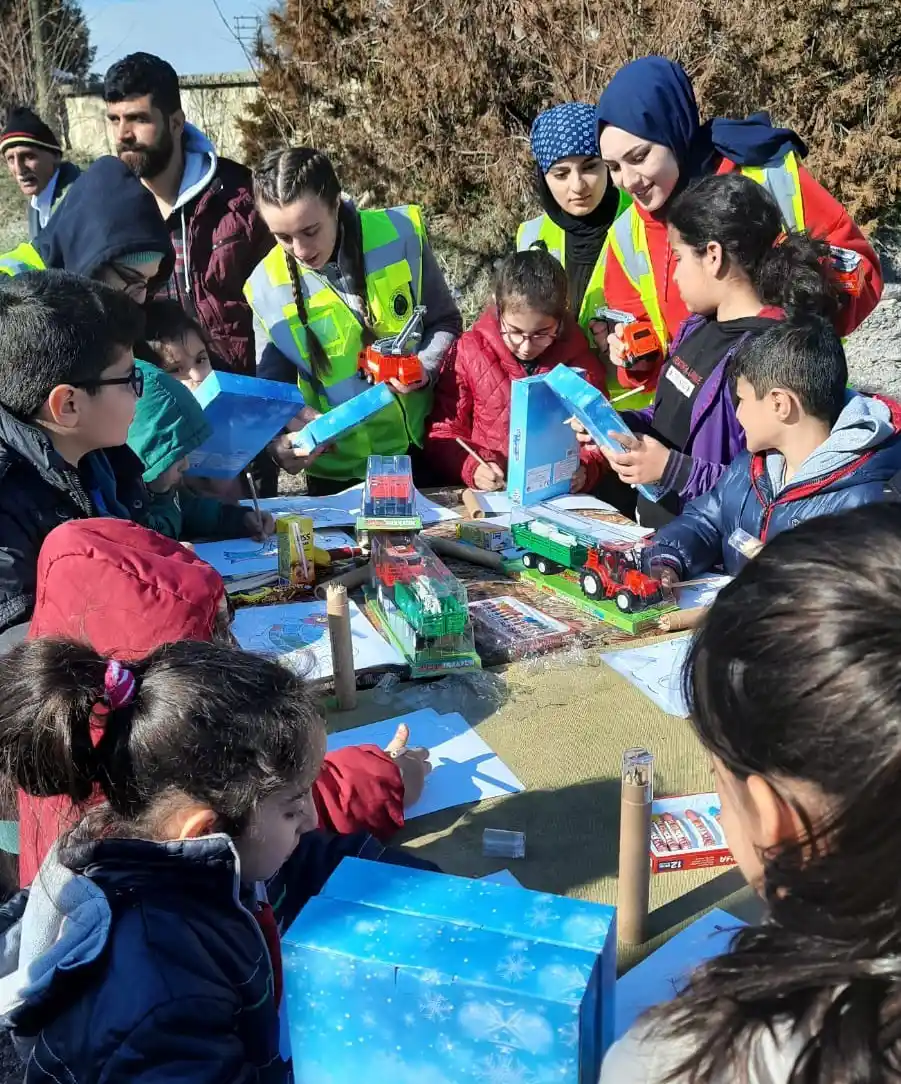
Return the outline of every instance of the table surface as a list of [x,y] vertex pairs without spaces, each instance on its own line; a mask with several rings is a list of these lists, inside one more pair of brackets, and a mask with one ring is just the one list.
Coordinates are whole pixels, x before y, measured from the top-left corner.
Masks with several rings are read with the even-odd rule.
[[[329,729],[338,731],[431,705],[441,712],[459,711],[526,785],[522,793],[449,809],[410,821],[395,841],[420,851],[449,873],[477,877],[506,866],[525,887],[612,904],[616,903],[619,809],[619,775],[623,749],[642,745],[655,753],[655,790],[658,795],[702,792],[715,789],[710,765],[687,720],[669,716],[599,659],[603,644],[575,645],[570,649],[467,677],[458,676],[435,683],[403,683],[389,697],[372,690],[361,692],[357,709],[348,713],[328,712]],[[756,918],[757,904],[736,869],[665,873],[652,877],[650,934],[653,944],[712,905],[720,905],[747,918]],[[484,828],[516,829],[526,834],[526,859],[506,861],[482,857],[481,840]],[[467,586],[482,579],[497,582],[497,574],[470,566]],[[626,950],[621,956],[626,965],[642,954],[641,950]],[[443,502],[452,506],[459,491],[442,491]],[[458,562],[446,562],[458,573]]]

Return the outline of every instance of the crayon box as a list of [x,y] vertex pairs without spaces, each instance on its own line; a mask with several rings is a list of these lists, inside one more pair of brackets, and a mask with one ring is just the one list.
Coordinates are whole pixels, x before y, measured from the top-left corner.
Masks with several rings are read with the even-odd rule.
[[313,537],[313,522],[310,517],[295,515],[286,515],[278,518],[276,522],[276,534],[278,546],[278,566],[279,578],[282,582],[293,585],[312,585],[315,581],[314,542]]
[[735,865],[734,859],[728,847],[720,821],[720,801],[716,792],[655,799],[652,808],[651,846],[650,855],[653,873],[658,873]]
[[511,532],[507,527],[493,523],[484,523],[478,520],[461,520],[456,525],[456,535],[459,540],[470,544],[479,548],[494,552],[501,552],[513,545]]

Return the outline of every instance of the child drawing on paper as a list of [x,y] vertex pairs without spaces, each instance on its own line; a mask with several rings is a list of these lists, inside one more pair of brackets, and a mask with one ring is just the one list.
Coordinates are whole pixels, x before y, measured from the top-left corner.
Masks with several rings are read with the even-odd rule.
[[685,671],[693,731],[712,764],[721,809],[702,819],[711,836],[721,830],[740,870],[763,899],[762,918],[733,932],[727,951],[696,968],[678,996],[648,1013],[607,1053],[600,1084],[719,1084],[753,1081],[763,1084],[822,1084],[857,1081],[880,1084],[898,1081],[901,1061],[901,880],[897,853],[901,824],[901,571],[897,556],[901,506],[886,502],[812,520],[776,536],[717,597],[691,644]]

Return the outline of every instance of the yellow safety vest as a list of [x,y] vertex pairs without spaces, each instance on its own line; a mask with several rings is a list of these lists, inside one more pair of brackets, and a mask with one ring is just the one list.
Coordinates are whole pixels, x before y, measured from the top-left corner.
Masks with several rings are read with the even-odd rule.
[[37,251],[32,244],[26,242],[19,245],[14,249],[0,256],[0,273],[13,276],[30,271],[41,271],[46,270],[46,266]]
[[[363,344],[363,325],[345,296],[317,272],[298,267],[310,332],[316,335],[330,361],[330,370],[318,380],[313,377],[307,343],[307,331],[298,316],[285,250],[279,246],[271,250],[246,283],[244,293],[272,343],[298,369],[298,384],[306,404],[324,413],[362,393],[368,386],[358,373],[358,360]],[[387,209],[360,211],[366,292],[376,338],[398,334],[422,297],[422,255],[426,234],[420,207],[412,205]],[[396,402],[350,432],[310,465],[310,474],[336,480],[364,478],[369,454],[404,454],[412,441],[421,447],[432,398],[429,388],[396,397]]]
[[[643,306],[662,344],[667,347],[671,340],[660,307],[647,238],[645,222],[633,206],[629,211],[615,221],[608,235],[608,242],[627,279],[639,295]],[[804,210],[797,157],[790,151],[778,165],[763,168],[742,166],[740,172],[766,188],[779,206],[785,228],[789,231],[802,231],[805,226]]]
[[[522,251],[534,247],[542,247],[552,255],[565,267],[565,231],[545,213],[521,224],[517,233],[517,250]],[[578,316],[578,321],[590,344],[594,345],[594,338],[590,328],[591,321],[595,320],[597,309],[605,306],[604,281],[609,240],[603,247],[587,285]],[[653,402],[653,393],[636,393],[621,402],[619,409],[626,410],[639,409]],[[607,394],[611,399],[623,394],[628,390],[621,385],[613,374],[613,366],[607,366]],[[632,205],[632,199],[621,190],[617,218]]]

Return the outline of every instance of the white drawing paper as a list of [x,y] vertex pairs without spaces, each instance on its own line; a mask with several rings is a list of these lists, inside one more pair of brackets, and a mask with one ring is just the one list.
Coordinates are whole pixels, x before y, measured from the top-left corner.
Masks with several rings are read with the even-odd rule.
[[[276,517],[288,514],[304,515],[312,518],[314,528],[329,528],[355,525],[357,517],[362,515],[363,485],[359,485],[333,495],[322,497],[312,497],[304,495],[275,497],[260,500],[260,508]],[[455,512],[433,502],[417,491],[416,496],[416,514],[420,516],[424,525],[461,518]],[[245,506],[252,507],[252,501],[242,501]]]
[[712,575],[702,581],[685,586],[675,585],[674,589],[677,601],[680,609],[687,609],[710,606],[721,589],[731,581],[732,577],[724,575]]
[[[596,512],[617,513],[617,508],[588,494],[566,494],[530,506],[530,511],[538,515],[544,508],[562,511],[590,510]],[[520,508],[512,503],[506,492],[481,492],[473,491],[477,503],[486,516],[495,517],[492,521],[509,526],[511,513]]]
[[278,547],[276,537],[272,537],[263,542],[247,538],[196,544],[194,550],[197,556],[209,564],[225,578],[252,576],[264,573],[277,572],[278,562]]
[[692,636],[686,636],[647,646],[603,653],[599,656],[604,662],[623,676],[646,695],[666,713],[685,718],[690,714],[682,690],[682,670]]
[[[245,608],[237,611],[232,626],[232,631],[242,649],[275,658],[297,672],[313,679],[329,678],[333,672],[325,601],[316,601]],[[399,652],[380,635],[351,599],[349,609],[355,668],[358,673],[365,670],[405,667],[406,662]]]
[[460,714],[439,715],[431,708],[415,712],[330,735],[328,739],[329,752],[355,744],[374,744],[384,748],[393,737],[399,724],[406,723],[410,729],[410,745],[428,747],[433,770],[427,779],[423,795],[417,803],[405,811],[406,820],[462,804],[520,792],[524,786]]

